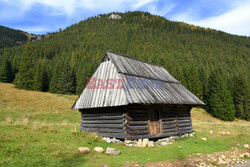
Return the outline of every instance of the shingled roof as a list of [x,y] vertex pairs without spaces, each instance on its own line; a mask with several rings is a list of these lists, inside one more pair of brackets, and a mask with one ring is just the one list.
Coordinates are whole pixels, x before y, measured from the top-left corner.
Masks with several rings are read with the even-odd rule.
[[[96,71],[93,75],[96,79],[102,79],[103,81],[107,81],[107,79],[114,79],[114,81],[121,80],[123,81],[122,88],[117,90],[115,86],[114,89],[89,89],[86,87],[75,103],[72,109],[82,109],[104,107],[121,106],[131,104],[178,104],[198,106],[201,105],[206,105],[188,90],[177,80],[163,67],[132,58],[114,52],[108,51]],[[118,84],[118,82],[114,82],[114,84]],[[89,86],[89,82],[87,86]]]

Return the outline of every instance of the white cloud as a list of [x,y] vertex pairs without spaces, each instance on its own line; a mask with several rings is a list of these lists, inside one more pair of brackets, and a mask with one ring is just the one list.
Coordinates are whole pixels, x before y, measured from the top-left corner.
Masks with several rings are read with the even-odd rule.
[[[163,1],[157,0],[0,0],[1,7],[0,14],[0,21],[20,21],[20,22],[28,18],[35,19],[30,16],[25,15],[27,11],[32,11],[32,7],[35,5],[45,9],[46,13],[43,15],[49,15],[52,17],[58,15],[66,16],[68,20],[72,20],[72,18],[81,18],[88,17],[91,15],[84,14],[85,12],[94,14],[109,13],[107,12],[117,11],[121,12],[133,10],[140,10],[147,11],[153,14],[162,16],[166,16],[167,13],[175,12],[175,10],[178,6],[178,1],[174,0]],[[206,6],[208,1],[199,1],[194,4],[190,6],[184,11],[180,11],[176,10],[178,13],[171,17],[171,20],[182,21],[196,25],[213,28],[234,34],[250,36],[250,0],[243,0],[239,1],[233,0],[225,0],[228,6],[230,6],[231,10],[219,15],[220,16],[215,16],[204,18],[197,8],[201,5]],[[34,31],[38,32],[39,28],[34,29]],[[43,19],[42,17],[38,19]]]
[[228,33],[241,35],[245,35],[250,36],[250,2],[244,4],[242,4],[218,16],[214,16],[206,18],[199,20],[194,20],[192,16],[193,12],[192,10],[187,11],[186,13],[182,13],[177,15],[172,18],[175,20],[182,21],[196,25],[202,26],[203,27],[207,27],[215,29],[224,31]]
[[16,8],[20,14],[21,15],[25,13],[25,11],[30,10],[34,4],[42,5],[45,7],[49,7],[53,9],[53,13],[49,13],[49,14],[60,15],[75,16],[73,15],[76,14],[77,10],[86,10],[104,12],[121,11],[138,10],[142,8],[143,7],[154,14],[162,15],[163,16],[173,8],[173,5],[166,6],[168,7],[160,6],[161,10],[158,9],[157,2],[160,0],[104,0],[0,0],[1,3],[1,1],[7,4],[13,8]]
[[43,26],[37,26],[25,27],[21,26],[19,27],[12,27],[15,29],[21,30],[25,32],[31,32],[37,34],[39,34],[41,32],[49,32],[49,29],[47,27]]
[[156,5],[152,5],[148,7],[148,11],[152,14],[163,16],[164,16],[168,13],[171,12],[174,7],[176,7],[176,4],[171,4],[167,5],[163,7],[161,8],[163,9],[159,9]]
[[246,35],[250,36],[250,2],[249,4],[242,6],[241,6],[226,13],[216,17],[212,17],[202,20],[193,23],[195,24],[206,27],[210,27],[215,29],[222,30],[229,33],[241,35]]
[[68,16],[72,16],[76,11],[76,9],[97,10],[99,10],[103,12],[107,12],[111,10],[115,10],[115,11],[119,10],[123,10],[124,8],[131,7],[132,4],[136,3],[136,1],[130,0],[114,0],[116,1],[110,0],[105,0],[107,1],[101,0],[0,0],[1,3],[1,1],[13,7],[19,8],[18,9],[22,12],[24,12],[32,8],[33,5],[37,4],[52,8],[54,10],[55,10],[54,14],[58,13],[59,14],[63,14]]
[[137,9],[145,5],[153,2],[157,0],[139,0],[139,1],[132,5],[133,10],[134,9]]

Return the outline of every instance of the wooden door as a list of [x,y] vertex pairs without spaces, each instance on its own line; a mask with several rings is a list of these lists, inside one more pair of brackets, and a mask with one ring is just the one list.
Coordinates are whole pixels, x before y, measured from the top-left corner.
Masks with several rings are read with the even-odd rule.
[[160,129],[159,116],[159,112],[156,110],[150,110],[148,113],[149,117],[149,121],[148,125],[149,127],[149,131],[150,135],[156,135],[160,133]]

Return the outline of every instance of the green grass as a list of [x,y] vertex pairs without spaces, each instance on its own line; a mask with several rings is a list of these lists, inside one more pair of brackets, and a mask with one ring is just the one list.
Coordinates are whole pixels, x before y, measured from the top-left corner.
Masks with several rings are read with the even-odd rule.
[[[100,140],[100,138],[95,138],[94,134],[79,133],[79,127],[80,115],[78,111],[70,109],[77,96],[62,95],[58,95],[47,93],[20,90],[13,88],[12,84],[0,84],[0,166],[87,166],[91,167],[106,164],[110,166],[119,166],[128,163],[138,163],[143,166],[144,163],[149,162],[182,159],[191,154],[202,153],[210,153],[227,150],[237,144],[249,143],[250,135],[250,126],[249,122],[243,121],[226,122],[217,120],[209,115],[202,109],[192,109],[193,125],[197,135],[193,138],[187,138],[178,140],[172,145],[162,147],[148,148],[132,148],[121,145],[109,144]],[[91,150],[96,146],[100,146],[104,148],[113,147],[121,150],[121,155],[117,156],[108,156],[92,152],[86,155],[81,155],[77,153],[77,148],[81,146],[88,146]],[[232,134],[229,136],[221,135],[219,131],[228,131]],[[205,142],[201,141],[200,137],[207,137],[209,141]],[[213,130],[214,135],[209,135],[209,130]],[[28,118],[24,118],[24,115],[32,115]],[[177,146],[182,146],[181,150]]]

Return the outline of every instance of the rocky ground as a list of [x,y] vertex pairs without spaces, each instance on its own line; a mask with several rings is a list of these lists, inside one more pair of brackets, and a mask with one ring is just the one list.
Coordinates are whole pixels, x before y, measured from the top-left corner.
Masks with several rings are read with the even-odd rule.
[[[222,152],[218,152],[211,154],[202,154],[198,153],[193,155],[188,156],[186,159],[173,161],[173,162],[169,161],[159,162],[149,162],[144,165],[146,167],[214,167],[218,166],[227,167],[249,167],[250,165],[250,159],[249,161],[250,155],[250,150],[248,146],[248,148],[244,148],[244,146],[236,146],[238,147],[233,147],[228,151]],[[125,167],[138,167],[141,165],[137,164],[125,164]]]

